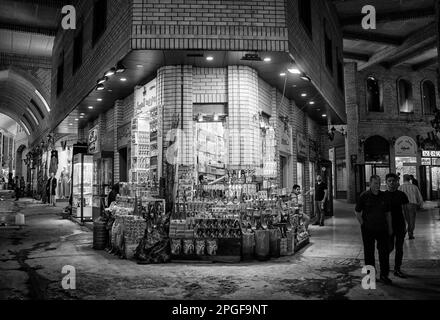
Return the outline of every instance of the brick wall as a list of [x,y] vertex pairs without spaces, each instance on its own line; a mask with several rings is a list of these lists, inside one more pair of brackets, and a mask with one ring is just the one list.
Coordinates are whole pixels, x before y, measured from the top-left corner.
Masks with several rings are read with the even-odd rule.
[[[107,27],[104,33],[95,45],[92,45],[93,23],[93,1],[83,0],[79,0],[76,5],[78,21],[77,29],[79,30],[83,25],[83,60],[81,66],[73,76],[73,45],[76,32],[72,30],[60,30],[55,39],[52,64],[54,72],[52,74],[52,95],[51,100],[54,107],[51,116],[50,123],[53,128],[69,113],[73,110],[90,91],[95,87],[97,79],[107,70],[116,64],[118,60],[125,56],[130,50],[131,5],[131,1],[121,0],[108,0],[108,4]],[[60,60],[60,56],[64,51],[64,90],[58,97],[56,93],[57,73],[56,71]]]
[[285,9],[285,0],[230,0],[226,2],[218,0],[167,0],[163,1],[149,0],[133,0],[133,8],[132,49],[200,49],[223,50],[252,50],[275,51],[287,51],[287,35]]
[[223,68],[193,68],[193,103],[227,103],[228,99],[228,93],[227,80],[228,76],[227,69]]
[[[315,0],[310,0],[312,9],[312,32],[311,37],[303,25],[299,17],[298,4],[298,0],[291,0],[287,2],[287,13],[289,17],[287,24],[289,32],[289,50],[299,67],[303,70],[312,78],[313,82],[319,89],[330,105],[342,119],[345,119],[345,104],[343,91],[337,86],[337,60],[343,61],[342,52],[343,44],[341,28],[340,28],[336,11],[333,5],[330,1]],[[324,29],[327,30],[328,34],[332,41],[333,49],[333,74],[327,67],[325,62]],[[327,21],[325,29],[324,27],[324,18]]]

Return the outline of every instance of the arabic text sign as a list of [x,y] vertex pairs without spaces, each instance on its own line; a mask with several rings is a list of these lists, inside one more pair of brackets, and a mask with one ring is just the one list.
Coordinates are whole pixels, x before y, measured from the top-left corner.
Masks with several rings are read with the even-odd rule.
[[416,157],[417,155],[417,146],[414,140],[410,137],[406,136],[402,136],[396,140],[395,147],[395,153],[396,157]]

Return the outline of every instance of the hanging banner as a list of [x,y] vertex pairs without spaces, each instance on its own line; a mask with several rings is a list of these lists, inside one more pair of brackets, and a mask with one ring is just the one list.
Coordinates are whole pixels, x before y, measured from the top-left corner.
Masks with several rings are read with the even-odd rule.
[[293,154],[292,137],[292,128],[289,124],[287,127],[288,128],[283,128],[282,131],[280,139],[279,148],[280,151],[288,154],[291,155]]
[[156,78],[144,86],[139,86],[135,88],[134,99],[134,116],[137,116],[139,114],[145,114],[153,108],[157,106],[157,97]]
[[89,130],[88,141],[88,151],[91,155],[92,154],[100,152],[99,137],[99,126],[95,126],[95,127]]
[[307,141],[305,135],[301,133],[297,133],[297,156],[307,158]]
[[406,136],[402,136],[396,140],[395,147],[395,153],[396,157],[416,157],[417,155],[417,145],[415,141],[410,137]]

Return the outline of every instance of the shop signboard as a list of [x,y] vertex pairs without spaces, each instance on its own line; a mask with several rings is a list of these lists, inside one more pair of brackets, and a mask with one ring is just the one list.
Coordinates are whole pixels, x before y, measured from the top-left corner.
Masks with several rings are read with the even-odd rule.
[[280,147],[279,149],[280,151],[290,155],[293,154],[292,143],[292,128],[289,124],[283,131],[281,135],[280,142]]
[[95,126],[95,127],[89,130],[88,139],[88,151],[91,155],[92,154],[100,152],[99,137],[99,126]]
[[131,133],[131,129],[130,127],[131,123],[126,123],[128,124],[121,126],[123,127],[118,128],[117,135],[117,144],[118,148],[121,148],[127,146],[130,142]]
[[423,157],[438,158],[436,157],[440,158],[440,151],[423,150],[422,153],[422,157]]
[[307,158],[307,141],[305,135],[301,133],[297,133],[297,156]]
[[140,86],[136,87],[134,95],[134,115],[142,114],[146,114],[149,110],[157,105],[157,97],[156,82],[156,78],[144,86]]
[[414,140],[410,137],[406,136],[402,136],[396,140],[395,147],[395,153],[396,157],[416,157],[417,155],[417,146]]
[[421,165],[424,166],[431,166],[431,158],[421,158]]

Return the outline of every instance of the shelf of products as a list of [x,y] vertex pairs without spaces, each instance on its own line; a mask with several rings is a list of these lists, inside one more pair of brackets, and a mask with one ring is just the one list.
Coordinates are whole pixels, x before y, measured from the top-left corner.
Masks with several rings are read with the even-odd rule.
[[187,167],[181,173],[179,170],[179,184],[177,201],[171,218],[169,234],[171,241],[171,252],[174,259],[228,261],[240,261],[242,252],[254,250],[257,242],[257,233],[261,231],[270,232],[271,242],[275,243],[272,254],[275,256],[292,254],[308,242],[309,236],[300,217],[291,207],[287,197],[282,197],[273,192],[269,195],[267,190],[259,190],[258,184],[253,181],[253,170],[229,170],[222,184],[192,186],[192,181]]

